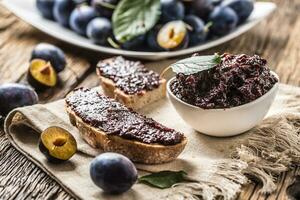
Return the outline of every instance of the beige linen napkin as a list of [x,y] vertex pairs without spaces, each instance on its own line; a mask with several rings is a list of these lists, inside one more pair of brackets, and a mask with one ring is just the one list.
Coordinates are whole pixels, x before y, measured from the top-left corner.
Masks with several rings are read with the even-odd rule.
[[[249,174],[259,179],[263,182],[262,192],[266,193],[273,192],[276,188],[272,177],[290,168],[292,164],[300,164],[300,139],[298,131],[300,127],[300,88],[280,84],[279,92],[266,120],[261,125],[242,135],[226,138],[215,138],[198,133],[191,128],[181,119],[167,99],[163,99],[138,112],[153,118],[161,123],[184,133],[188,139],[188,143],[185,149],[178,159],[170,163],[159,165],[144,165],[138,164],[139,174],[143,174],[147,171],[176,170],[185,170],[194,182],[186,182],[177,185],[173,188],[161,190],[138,183],[134,185],[132,189],[122,195],[112,196],[105,194],[92,183],[89,174],[89,165],[94,156],[102,152],[101,150],[93,149],[82,140],[76,128],[71,125],[65,110],[63,100],[43,105],[37,105],[16,109],[9,114],[5,122],[5,130],[11,142],[17,149],[34,162],[53,178],[71,194],[80,199],[87,199],[91,200],[98,199],[178,199],[182,197],[189,199],[198,199],[202,197],[206,199],[213,199],[218,196],[228,199],[234,199],[241,190],[241,185],[247,183],[248,179],[244,174]],[[62,164],[50,164],[38,149],[37,145],[40,132],[48,127],[53,125],[62,127],[70,131],[76,139],[78,144],[78,153],[68,161]]]

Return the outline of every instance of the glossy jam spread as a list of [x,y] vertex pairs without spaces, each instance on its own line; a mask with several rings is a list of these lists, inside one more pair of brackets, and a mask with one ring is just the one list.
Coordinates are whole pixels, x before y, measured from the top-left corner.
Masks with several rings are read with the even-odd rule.
[[259,55],[250,56],[243,54],[237,55],[223,54],[221,63],[217,65],[214,68],[191,75],[177,74],[175,81],[171,85],[172,92],[180,99],[188,103],[205,109],[222,108],[228,108],[238,106],[252,101],[260,97],[269,91],[278,80],[274,75],[270,73],[270,70],[267,66],[267,61],[258,56]]
[[159,74],[153,71],[149,70],[140,62],[133,61],[127,60],[120,56],[118,57],[102,61],[98,63],[97,68],[101,76],[111,79],[115,83],[117,88],[121,89],[124,93],[129,94],[138,94],[144,91],[150,91],[154,89],[159,87],[160,81]]
[[147,118],[129,109],[123,105],[101,94],[94,90],[79,88],[66,98],[67,105],[86,123],[102,130],[107,134],[117,135],[123,138],[136,140],[145,143],[157,143],[165,145],[173,145],[179,143],[183,140],[183,134],[162,125],[150,118]]

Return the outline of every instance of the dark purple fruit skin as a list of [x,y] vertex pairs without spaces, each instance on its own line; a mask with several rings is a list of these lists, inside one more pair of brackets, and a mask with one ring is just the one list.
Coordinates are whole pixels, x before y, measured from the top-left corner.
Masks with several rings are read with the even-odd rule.
[[96,43],[101,45],[105,45],[107,44],[107,40],[112,34],[112,27],[111,23],[107,18],[99,17],[94,19],[88,24],[87,29],[87,35],[90,39]]
[[102,5],[104,4],[101,3],[107,3],[112,5],[117,6],[117,5],[119,2],[119,0],[92,0],[91,3],[91,4],[95,9],[98,13],[99,15],[107,18],[111,18],[113,13],[114,9],[108,8]]
[[93,8],[89,6],[83,5],[74,9],[73,12],[72,12],[69,20],[69,24],[72,30],[81,35],[86,36],[87,26],[89,22],[93,19],[97,17],[97,14],[94,8]]
[[130,189],[137,179],[137,171],[133,163],[126,157],[120,154],[114,153],[103,153],[95,158],[90,165],[90,175],[93,182],[105,192],[112,194],[117,194],[125,192]]
[[291,200],[299,200],[300,198],[300,176],[298,175],[295,180],[291,185],[289,185],[286,191],[287,194],[290,199]]
[[39,146],[39,150],[42,152],[49,162],[57,164],[65,162],[65,160],[59,159],[54,157],[50,155],[49,151],[44,145],[40,139],[38,145]]
[[193,14],[199,17],[204,20],[206,20],[211,12],[212,12],[214,8],[213,1],[211,0],[194,0],[190,3],[189,8],[190,6],[190,13],[188,14]]
[[20,107],[32,105],[38,103],[38,97],[35,91],[31,88],[27,86],[21,84],[13,83],[8,83],[0,85],[0,115],[4,116],[6,115],[12,110],[18,107]]
[[43,59],[41,60],[49,61],[57,73],[63,71],[66,65],[66,61],[64,52],[59,48],[51,44],[45,43],[40,43],[34,48],[32,52],[31,59],[29,60],[38,59]]
[[83,4],[84,3],[88,5],[91,5],[91,0],[72,0],[76,5]]
[[197,44],[201,43],[205,41],[207,36],[207,31],[205,30],[205,26],[204,21],[200,18],[194,15],[187,15],[184,20],[185,22],[186,23],[192,27],[192,30],[189,30],[189,40],[190,38],[189,45],[192,46],[193,46]]
[[53,19],[53,14],[54,0],[36,0],[36,6],[39,11],[43,17],[47,18],[48,19]]
[[223,6],[227,6],[234,10],[239,18],[238,23],[239,24],[243,23],[250,15],[252,12],[254,8],[254,2],[251,0],[224,0],[221,5]]
[[142,47],[141,46],[145,43],[146,35],[144,34],[145,35],[141,35],[134,38],[126,42],[121,45],[122,49],[131,50],[140,50],[138,49]]
[[212,0],[212,2],[213,6],[217,6],[221,4],[223,1],[224,0]]
[[163,25],[157,25],[147,33],[147,37],[146,40],[148,47],[150,47],[151,50],[158,51],[163,51],[163,48],[160,47],[157,41],[157,36],[159,31],[162,26]]
[[234,11],[231,8],[222,6],[217,6],[210,15],[209,17],[209,21],[212,22],[212,26],[210,27],[210,31],[213,35],[222,36],[227,34],[233,30],[235,28],[236,28],[238,21],[238,17]]
[[161,0],[161,15],[160,20],[162,23],[166,23],[170,21],[178,20],[182,20],[183,19],[185,14],[185,10],[184,6],[182,2],[178,0]]
[[71,13],[75,7],[77,5],[71,0],[55,0],[54,6],[53,9],[53,14],[55,21],[56,21],[63,26],[68,27],[69,25],[69,20]]

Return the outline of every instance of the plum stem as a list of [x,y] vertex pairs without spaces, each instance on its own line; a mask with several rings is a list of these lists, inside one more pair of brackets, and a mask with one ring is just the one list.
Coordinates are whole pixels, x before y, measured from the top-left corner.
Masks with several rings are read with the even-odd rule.
[[107,40],[108,43],[113,47],[117,49],[120,49],[120,45],[119,45],[110,37],[108,37]]
[[214,22],[210,21],[205,25],[204,30],[206,33],[209,32],[210,27],[214,24],[212,23]]

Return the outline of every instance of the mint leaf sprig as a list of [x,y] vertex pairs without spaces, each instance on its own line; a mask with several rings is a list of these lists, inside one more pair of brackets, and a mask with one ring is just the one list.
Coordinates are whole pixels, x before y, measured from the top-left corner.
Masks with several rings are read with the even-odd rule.
[[218,64],[221,63],[221,56],[217,53],[213,55],[199,56],[194,56],[184,59],[178,61],[172,64],[168,67],[163,70],[160,76],[162,77],[170,68],[177,74],[179,73],[183,73],[185,75],[189,75],[193,74],[206,70],[213,68]]

